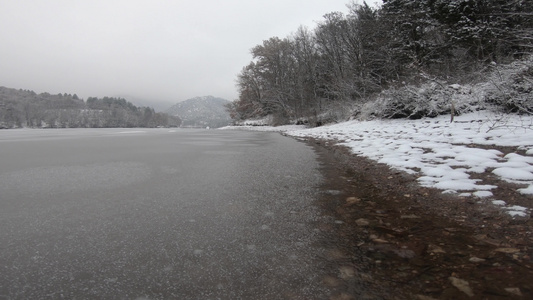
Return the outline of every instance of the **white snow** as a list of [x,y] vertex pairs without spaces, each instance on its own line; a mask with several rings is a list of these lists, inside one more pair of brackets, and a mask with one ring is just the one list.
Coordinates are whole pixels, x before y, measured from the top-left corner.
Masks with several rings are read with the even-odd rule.
[[476,191],[478,192],[474,192],[473,195],[479,198],[485,198],[493,196],[493,193],[489,191]]
[[533,195],[533,184],[529,185],[527,188],[519,189],[518,191],[523,194],[528,195]]
[[524,168],[501,167],[503,168],[498,168],[493,171],[493,173],[505,179],[516,180],[533,180],[533,173],[532,173]]
[[[490,198],[497,187],[472,176],[480,173],[491,172],[503,181],[517,184],[517,192],[528,195],[533,195],[533,127],[523,124],[533,124],[533,117],[511,115],[498,123],[502,119],[499,115],[485,111],[481,111],[456,117],[452,124],[449,116],[444,116],[419,120],[380,120],[360,121],[356,120],[309,129],[291,126],[280,127],[247,127],[247,129],[270,131],[281,131],[291,136],[302,138],[310,137],[324,139],[350,148],[353,153],[385,164],[395,169],[416,175],[421,186],[440,189],[447,193],[456,193],[460,196],[474,196],[480,198]],[[513,153],[505,155],[496,146],[512,146],[524,150],[525,155]],[[514,210],[509,210],[509,214],[520,215]]]
[[507,207],[506,209],[508,214],[514,217],[515,216],[525,217],[526,216],[528,212],[528,208],[520,206],[514,205],[516,206]]

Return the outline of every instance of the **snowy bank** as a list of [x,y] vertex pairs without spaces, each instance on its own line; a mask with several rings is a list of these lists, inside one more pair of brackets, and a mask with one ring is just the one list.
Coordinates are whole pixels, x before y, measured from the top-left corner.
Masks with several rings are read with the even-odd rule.
[[[391,120],[351,121],[309,129],[297,128],[293,126],[269,127],[247,127],[243,129],[284,132],[288,135],[296,137],[310,137],[335,141],[337,144],[349,147],[353,153],[388,165],[393,168],[417,176],[420,186],[441,189],[445,193],[456,194],[463,197],[493,198],[492,191],[498,186],[483,183],[481,179],[473,178],[475,174],[490,172],[504,181],[517,184],[517,192],[526,195],[533,195],[533,117],[497,114],[482,111],[456,117],[452,124],[449,116],[416,120]],[[494,199],[495,204],[501,205],[512,216],[524,216],[528,213],[527,209],[519,206],[505,207],[505,199],[499,200]],[[517,147],[519,153],[504,153],[496,148],[504,146]]]
[[289,132],[301,130],[305,130],[307,126],[301,125],[289,125],[275,126],[277,127],[272,126],[262,125],[263,126],[247,125],[244,125],[240,126],[228,126],[220,128],[217,129],[222,130],[250,130],[254,131],[275,132]]

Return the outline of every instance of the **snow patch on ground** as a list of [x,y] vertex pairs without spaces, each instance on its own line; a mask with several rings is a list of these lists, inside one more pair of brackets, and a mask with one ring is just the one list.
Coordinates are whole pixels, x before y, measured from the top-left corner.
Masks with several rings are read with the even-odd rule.
[[502,200],[494,200],[491,202],[495,205],[501,206],[505,206],[506,204],[506,202]]
[[529,209],[525,207],[515,205],[515,206],[508,207],[504,208],[506,209],[508,214],[514,217],[517,216],[522,217],[526,217],[528,214]]
[[474,192],[473,195],[479,198],[485,198],[493,196],[493,193],[489,191],[476,191],[478,192]]

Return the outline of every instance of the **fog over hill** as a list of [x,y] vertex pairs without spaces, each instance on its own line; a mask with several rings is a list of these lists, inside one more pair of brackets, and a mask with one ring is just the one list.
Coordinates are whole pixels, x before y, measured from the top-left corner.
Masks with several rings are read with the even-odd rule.
[[182,121],[181,127],[207,127],[216,128],[226,126],[232,121],[224,105],[229,103],[229,101],[221,98],[210,96],[205,96],[203,97],[196,97],[177,103],[165,111],[168,115],[178,116]]

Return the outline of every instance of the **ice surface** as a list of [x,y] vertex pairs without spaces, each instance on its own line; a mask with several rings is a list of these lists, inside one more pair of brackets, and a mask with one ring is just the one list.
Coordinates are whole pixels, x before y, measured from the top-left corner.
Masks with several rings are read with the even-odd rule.
[[[335,263],[323,259],[323,245],[335,245],[318,229],[331,222],[313,202],[322,179],[315,152],[304,144],[276,134],[193,130],[148,130],[148,134],[112,134],[118,130],[59,130],[2,131],[0,137],[0,195],[0,265],[0,298],[21,299],[278,299],[284,295],[297,295],[302,299],[329,299],[334,291],[321,284],[321,279]],[[224,154],[205,154],[205,149],[217,150]]]

